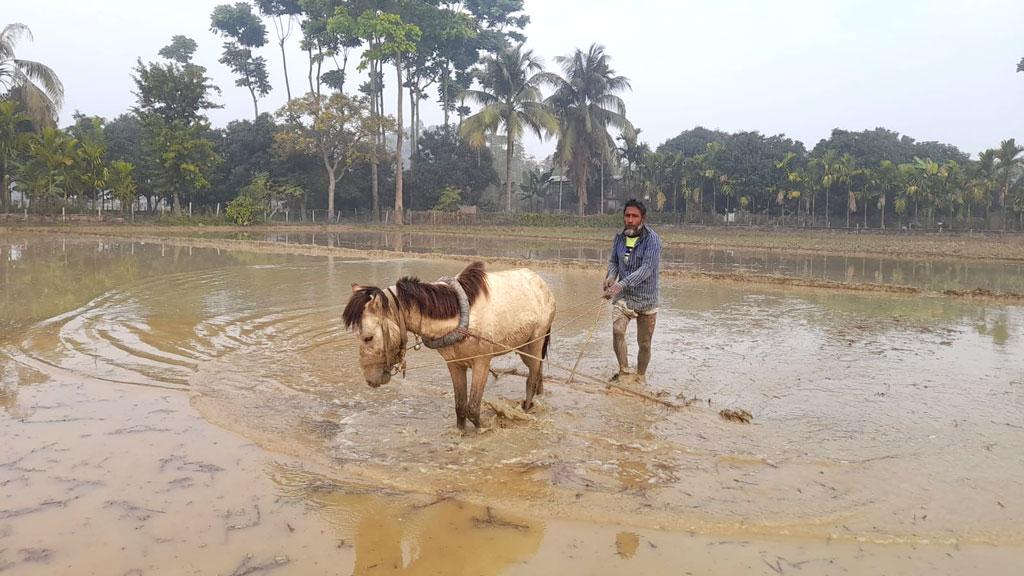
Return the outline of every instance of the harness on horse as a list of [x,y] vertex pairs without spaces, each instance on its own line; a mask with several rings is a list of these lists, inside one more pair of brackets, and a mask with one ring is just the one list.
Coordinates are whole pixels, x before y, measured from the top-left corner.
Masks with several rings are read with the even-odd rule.
[[469,324],[469,319],[470,305],[466,294],[462,286],[456,278],[446,276],[439,279],[439,281],[448,284],[457,294],[460,309],[459,322],[458,326],[450,332],[439,338],[433,339],[422,339],[424,345],[431,349],[436,349],[451,346],[465,339]]
[[[444,282],[456,292],[459,305],[459,322],[457,327],[448,333],[438,338],[432,339],[417,336],[417,341],[413,348],[418,350],[421,343],[431,349],[436,349],[451,346],[464,340],[468,334],[470,307],[469,301],[464,289],[457,278],[446,276],[439,279],[439,282]],[[397,294],[389,287],[387,291],[394,300],[398,319],[401,324],[399,328],[401,335],[400,353],[397,361],[389,367],[389,372],[395,376],[400,371],[404,373],[404,368],[407,337],[407,330]],[[387,337],[384,341],[385,349],[385,358],[388,358]]]

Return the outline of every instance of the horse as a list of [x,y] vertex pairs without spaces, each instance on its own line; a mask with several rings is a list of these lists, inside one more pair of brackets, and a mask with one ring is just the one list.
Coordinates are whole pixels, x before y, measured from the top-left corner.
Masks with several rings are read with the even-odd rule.
[[[521,405],[525,412],[532,408],[534,396],[543,392],[543,360],[547,355],[551,328],[555,315],[555,300],[548,286],[540,276],[528,269],[487,272],[482,262],[473,262],[456,277],[430,283],[406,276],[387,288],[352,284],[352,293],[343,313],[344,325],[360,337],[359,362],[366,383],[373,389],[389,382],[392,375],[402,369],[410,331],[429,348],[435,348],[445,360],[454,386],[456,421],[459,430],[465,430],[467,418],[480,429],[480,408],[492,358],[514,351],[519,354],[529,371],[526,383],[526,396]],[[472,370],[472,386],[467,395],[467,370]]]

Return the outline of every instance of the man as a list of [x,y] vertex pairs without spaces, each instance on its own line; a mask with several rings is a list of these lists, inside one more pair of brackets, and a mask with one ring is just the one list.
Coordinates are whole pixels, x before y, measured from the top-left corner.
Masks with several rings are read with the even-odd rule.
[[611,380],[617,380],[624,374],[628,373],[628,354],[625,336],[630,320],[637,319],[637,340],[639,347],[636,365],[640,381],[644,379],[651,355],[651,343],[655,329],[659,296],[659,270],[662,245],[660,237],[645,224],[647,208],[640,200],[632,199],[625,203],[623,212],[624,228],[614,239],[606,278],[603,283],[604,296],[613,302],[613,346],[618,364],[618,370]]

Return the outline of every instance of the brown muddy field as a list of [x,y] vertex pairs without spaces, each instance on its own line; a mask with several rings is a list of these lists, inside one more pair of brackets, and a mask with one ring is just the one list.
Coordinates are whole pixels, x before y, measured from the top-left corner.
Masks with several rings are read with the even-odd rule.
[[[598,302],[599,268],[530,263],[551,285],[559,305],[551,351],[553,363],[570,366],[581,352],[583,380],[568,384],[556,369],[530,419],[506,420],[487,410],[488,431],[458,433],[447,371],[433,350],[410,352],[408,374],[379,389],[368,389],[356,366],[356,341],[341,326],[340,314],[352,282],[386,285],[407,273],[429,279],[457,272],[466,263],[423,255],[337,249],[317,253],[286,244],[280,250],[178,238],[165,242],[13,232],[0,237],[0,574],[625,574],[903,574],[1017,574],[1024,559],[1024,330],[1024,307],[1013,301],[790,286],[666,275],[649,381],[636,389],[675,408],[594,383],[613,372],[608,313]],[[523,396],[524,379],[507,373],[489,383],[485,398],[500,407]],[[722,409],[749,410],[750,425],[721,419]],[[510,259],[494,258],[494,269],[522,259],[509,247]],[[519,362],[505,357],[494,366],[513,369]]]

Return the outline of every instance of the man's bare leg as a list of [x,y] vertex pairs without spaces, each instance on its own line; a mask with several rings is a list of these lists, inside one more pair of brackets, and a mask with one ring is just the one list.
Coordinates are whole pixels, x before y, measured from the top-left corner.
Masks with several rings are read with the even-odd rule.
[[656,324],[656,320],[657,314],[650,314],[646,315],[639,315],[637,319],[637,340],[639,347],[637,363],[637,373],[641,376],[645,375],[651,356],[651,345]]
[[629,322],[629,318],[623,317],[619,317],[613,323],[613,347],[618,364],[619,374],[625,373],[629,367],[628,358],[628,351],[625,337]]

